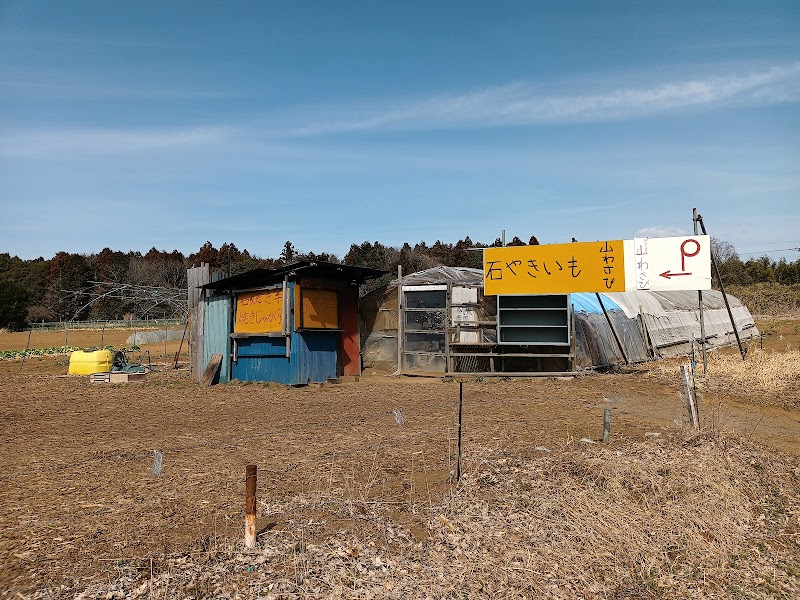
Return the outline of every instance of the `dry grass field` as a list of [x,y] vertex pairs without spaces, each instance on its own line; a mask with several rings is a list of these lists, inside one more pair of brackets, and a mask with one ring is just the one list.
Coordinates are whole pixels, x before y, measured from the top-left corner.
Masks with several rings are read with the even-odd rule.
[[[236,383],[203,389],[163,360],[142,384],[92,384],[84,377],[66,377],[66,356],[0,361],[0,598],[256,598],[477,598],[481,597],[646,598],[704,597],[796,598],[800,593],[800,364],[794,321],[779,321],[765,340],[765,352],[752,350],[745,368],[730,351],[712,357],[707,375],[699,378],[701,433],[688,429],[686,409],[679,397],[679,361],[665,361],[608,374],[593,374],[570,379],[469,380],[464,382],[463,479],[455,483],[458,382],[439,379],[399,379],[367,374],[360,382],[305,387]],[[258,537],[255,551],[243,548],[244,467],[258,464]],[[612,409],[612,441],[600,444],[604,409]],[[164,453],[163,474],[152,477],[153,450]]]

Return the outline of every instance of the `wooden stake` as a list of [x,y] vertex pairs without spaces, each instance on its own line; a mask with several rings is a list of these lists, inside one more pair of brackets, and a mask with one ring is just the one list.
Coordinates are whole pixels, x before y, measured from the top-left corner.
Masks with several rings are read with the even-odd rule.
[[27,356],[27,351],[28,351],[30,347],[30,343],[33,326],[31,326],[30,330],[29,328],[29,333],[26,345],[25,352],[22,357],[21,363],[21,366],[24,365],[25,360]]
[[607,443],[610,439],[611,427],[611,409],[604,409],[603,433],[602,440]]
[[183,342],[186,337],[189,324],[188,316],[187,318],[178,351],[176,353],[173,368],[176,369],[178,368],[179,356],[182,350]]
[[255,548],[256,542],[256,500],[257,478],[257,465],[246,465],[246,495],[245,518],[245,546],[250,549]]
[[687,366],[683,365],[681,367],[681,374],[687,405],[692,423],[695,430],[699,430],[699,419],[698,410],[690,381],[689,370]]

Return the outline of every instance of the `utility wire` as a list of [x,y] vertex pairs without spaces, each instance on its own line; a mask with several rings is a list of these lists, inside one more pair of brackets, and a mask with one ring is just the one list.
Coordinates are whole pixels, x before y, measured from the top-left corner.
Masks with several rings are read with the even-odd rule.
[[795,251],[800,252],[800,247],[796,247],[792,248],[788,248],[768,250],[750,252],[746,252],[738,253],[736,254],[743,255],[765,254],[769,253],[785,251]]

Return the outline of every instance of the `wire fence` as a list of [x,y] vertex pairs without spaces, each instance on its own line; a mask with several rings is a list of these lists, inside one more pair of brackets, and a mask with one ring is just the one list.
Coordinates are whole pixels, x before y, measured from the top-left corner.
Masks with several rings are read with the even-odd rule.
[[170,327],[183,326],[186,320],[178,318],[179,319],[151,319],[129,320],[105,320],[83,321],[63,321],[36,323],[31,324],[27,329],[34,331],[42,331],[63,330],[67,329],[74,330],[81,329],[85,330],[104,329],[162,329],[166,327]]

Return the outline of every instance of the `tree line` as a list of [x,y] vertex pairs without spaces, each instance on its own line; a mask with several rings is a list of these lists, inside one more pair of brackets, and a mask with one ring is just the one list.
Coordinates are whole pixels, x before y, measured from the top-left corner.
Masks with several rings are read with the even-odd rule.
[[711,248],[719,269],[721,278],[724,285],[749,285],[757,283],[774,283],[787,285],[800,283],[800,259],[790,262],[783,258],[775,261],[766,256],[752,257],[745,261],[741,260],[733,245],[726,241],[712,238]]
[[[198,251],[187,256],[176,250],[169,252],[152,248],[146,253],[116,251],[106,248],[96,254],[74,254],[61,251],[49,259],[26,260],[0,252],[0,328],[15,330],[35,322],[75,320],[136,319],[146,317],[161,318],[178,316],[177,305],[186,286],[186,268],[208,263],[213,271],[232,275],[258,268],[272,268],[302,260],[316,260],[388,270],[386,277],[371,283],[373,287],[392,279],[399,265],[406,274],[442,265],[482,269],[482,253],[468,250],[473,248],[502,246],[500,238],[489,244],[474,242],[468,236],[454,243],[436,242],[430,245],[423,241],[412,245],[406,242],[400,247],[385,245],[377,241],[351,245],[344,258],[331,254],[299,251],[289,240],[285,243],[279,256],[275,258],[255,256],[227,242],[218,248],[207,241]],[[771,282],[783,284],[800,283],[800,262],[774,261],[765,256],[742,261],[731,244],[713,239],[712,248],[725,284],[747,285],[752,283]],[[522,239],[515,237],[506,245],[526,245]],[[526,243],[538,244],[536,237],[532,235]]]

